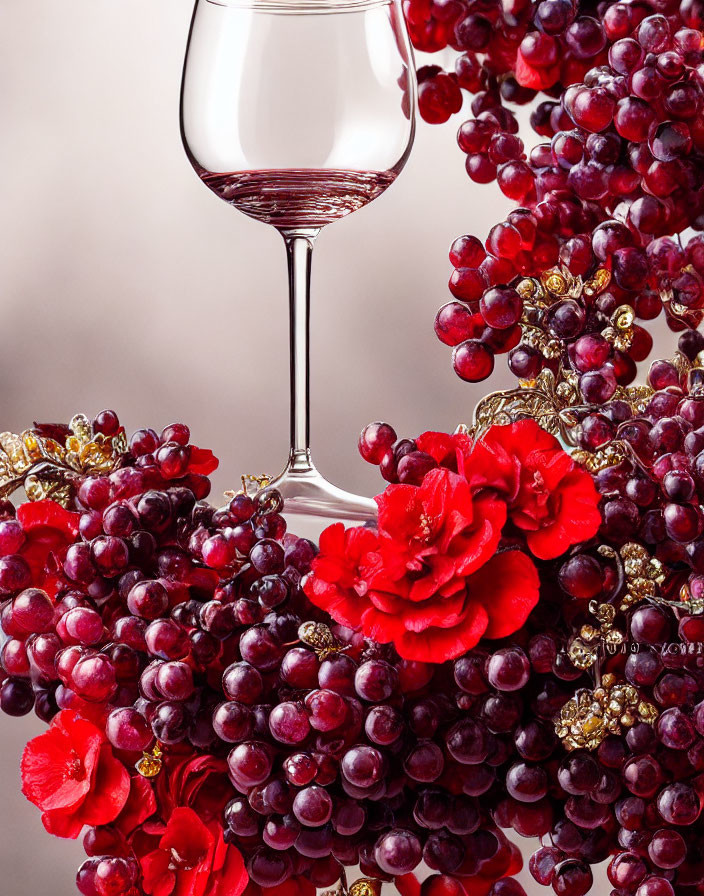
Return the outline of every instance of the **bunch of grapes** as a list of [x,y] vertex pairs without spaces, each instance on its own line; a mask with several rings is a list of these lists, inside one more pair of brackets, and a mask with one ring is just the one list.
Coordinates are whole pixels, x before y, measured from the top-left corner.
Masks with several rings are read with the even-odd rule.
[[[626,447],[621,461],[594,474],[604,500],[602,529],[596,540],[541,568],[541,601],[524,628],[507,642],[481,646],[453,663],[454,702],[467,712],[468,742],[477,750],[461,776],[463,791],[478,795],[496,825],[543,841],[528,864],[534,879],[562,896],[584,896],[593,885],[591,866],[609,859],[608,876],[615,896],[693,896],[704,887],[704,816],[704,615],[704,567],[702,563],[704,472],[704,404],[697,369],[686,378],[672,362],[656,361],[648,379],[654,392],[639,417],[625,401],[608,402],[598,413],[584,411],[580,427],[581,444],[591,452],[622,442]],[[614,626],[624,633],[623,648],[601,655],[601,672],[615,674],[656,707],[660,715],[654,725],[643,722],[606,737],[596,751],[566,752],[555,733],[554,720],[576,689],[595,686],[588,672],[573,663],[568,646],[575,636],[594,621],[593,603],[615,605]],[[392,426],[371,423],[361,434],[360,451],[389,481],[417,485],[437,461],[419,449],[414,439],[398,439]],[[621,605],[627,593],[629,571],[617,552],[628,544],[646,548],[646,557],[664,564],[661,592],[644,601]],[[680,349],[691,356],[702,349],[696,334],[687,332],[681,336]]]
[[[635,378],[635,362],[645,359],[653,342],[640,326],[628,346],[602,345],[614,311],[627,304],[641,321],[653,320],[664,310],[674,331],[698,326],[704,306],[704,243],[698,231],[702,225],[702,176],[704,168],[702,10],[695,0],[655,0],[638,4],[625,2],[579,3],[569,0],[486,2],[406,0],[405,9],[412,40],[417,49],[433,52],[449,46],[458,51],[455,72],[444,72],[437,66],[423,66],[418,71],[420,112],[430,122],[443,122],[463,107],[462,90],[472,94],[472,118],[461,125],[457,137],[471,179],[480,184],[496,180],[504,194],[521,205],[493,228],[485,242],[471,235],[458,238],[449,251],[454,270],[449,285],[455,299],[439,311],[435,327],[440,340],[453,347],[454,370],[464,380],[479,381],[492,374],[495,354],[509,352],[509,367],[518,378],[534,378],[544,367],[575,370],[586,402],[598,404]],[[536,276],[557,265],[586,280],[600,267],[612,274],[608,290],[590,299],[563,298],[538,325],[561,346],[543,351],[528,336],[523,297],[515,288],[518,277]],[[541,91],[550,98],[533,105],[530,125],[545,142],[527,148],[520,134],[514,106],[532,102]],[[596,339],[599,351],[588,349]]]
[[[613,896],[694,896],[704,885],[704,660],[696,647],[704,638],[704,568],[702,564],[704,412],[697,367],[684,380],[681,366],[655,362],[649,375],[652,394],[638,416],[623,400],[580,412],[579,440],[587,452],[622,445],[619,462],[594,474],[604,500],[602,530],[596,538],[554,561],[539,561],[542,598],[524,626],[509,638],[484,642],[456,660],[434,665],[401,659],[393,649],[336,624],[309,603],[300,586],[317,552],[313,543],[289,534],[277,493],[237,494],[220,510],[205,501],[209,486],[185,426],[136,433],[117,471],[74,482],[77,536],[47,559],[45,591],[32,581],[30,540],[11,504],[4,504],[0,532],[0,588],[3,594],[0,705],[9,714],[36,712],[48,722],[60,709],[71,709],[102,727],[116,755],[128,768],[157,745],[165,758],[191,753],[222,760],[230,777],[221,822],[226,841],[242,852],[251,884],[265,891],[302,877],[319,887],[332,886],[349,867],[403,889],[406,876],[427,867],[421,896],[525,896],[514,876],[521,866],[520,853],[504,831],[542,840],[528,867],[535,879],[559,896],[585,896],[593,885],[592,865],[608,859]],[[629,650],[601,656],[600,669],[625,681],[660,712],[654,725],[639,721],[607,736],[596,750],[565,750],[554,721],[580,688],[594,688],[591,670],[575,663],[570,649],[576,635],[594,622],[594,603],[615,605],[614,628],[623,631]],[[76,878],[82,896],[142,896],[140,859],[108,825],[90,829],[84,841],[89,857]],[[372,424],[361,433],[360,449],[389,481],[419,486],[438,462],[385,424]],[[632,575],[618,551],[635,542],[664,570],[659,591],[645,600],[622,606]],[[697,339],[688,331],[679,346],[689,357],[701,351]],[[105,433],[118,432],[117,417],[100,414],[93,430],[110,420]]]
[[[401,660],[391,647],[378,645],[336,625],[308,602],[300,585],[317,551],[312,543],[288,533],[278,493],[238,494],[219,510],[205,501],[210,481],[196,470],[204,452],[190,446],[187,426],[173,425],[162,432],[138,431],[115,472],[72,480],[76,536],[66,546],[53,545],[42,569],[42,587],[36,587],[32,536],[9,501],[3,504],[0,523],[1,663],[0,707],[11,716],[35,711],[47,723],[61,710],[71,710],[102,728],[116,756],[129,768],[156,747],[164,759],[190,753],[226,760],[231,788],[221,822],[227,841],[242,851],[251,883],[269,889],[302,875],[321,888],[336,883],[347,866],[380,880],[392,880],[413,871],[422,861],[433,873],[423,885],[428,896],[443,896],[463,881],[467,893],[523,896],[523,889],[509,878],[521,867],[520,855],[495,822],[491,809],[503,791],[499,769],[515,751],[512,739],[529,707],[489,683],[478,699],[472,668],[483,677],[484,654],[439,666]],[[140,859],[110,825],[88,829],[84,842],[89,857],[78,873],[77,884],[82,896],[141,896]],[[93,431],[109,437],[121,432],[116,415],[105,411],[93,421]],[[487,683],[510,675],[516,656],[495,655]],[[327,647],[317,647],[304,633],[308,625],[323,627]],[[37,430],[61,438],[64,428]],[[528,666],[511,688],[527,681]]]

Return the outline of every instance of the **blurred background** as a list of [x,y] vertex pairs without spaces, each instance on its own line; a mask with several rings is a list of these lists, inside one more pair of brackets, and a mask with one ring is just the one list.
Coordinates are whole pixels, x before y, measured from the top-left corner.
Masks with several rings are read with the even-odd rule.
[[[212,448],[221,460],[212,499],[248,473],[277,473],[286,459],[288,430],[288,353],[285,255],[278,233],[235,212],[200,184],[181,148],[178,117],[180,77],[192,0],[23,0],[0,7],[0,92],[3,118],[0,158],[0,430],[21,431],[34,421],[67,421],[75,413],[115,408],[128,430],[180,421],[190,424],[194,442]],[[447,300],[448,246],[461,233],[485,234],[511,207],[495,185],[480,188],[469,181],[453,137],[461,117],[444,126],[420,125],[414,152],[404,174],[380,200],[323,232],[314,259],[312,339],[314,456],[321,471],[342,487],[371,495],[382,488],[377,470],[361,462],[356,449],[357,432],[369,420],[387,419],[403,437],[431,428],[450,430],[470,416],[477,397],[509,382],[503,357],[490,384],[468,386],[451,371],[450,352],[435,339],[432,328],[436,308]],[[36,718],[16,719],[0,718],[0,866],[3,870],[2,896],[75,896],[74,873],[83,856],[80,844],[61,842],[44,833],[37,810],[20,795],[19,758],[24,742],[42,727]],[[531,896],[543,892],[525,872],[521,878]],[[594,893],[609,887],[596,881]]]

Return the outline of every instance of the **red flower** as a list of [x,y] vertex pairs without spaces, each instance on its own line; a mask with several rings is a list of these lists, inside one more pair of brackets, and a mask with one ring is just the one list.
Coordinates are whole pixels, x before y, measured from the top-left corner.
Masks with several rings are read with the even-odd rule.
[[29,565],[32,572],[32,581],[35,586],[44,588],[51,596],[55,596],[58,582],[54,574],[56,565],[51,562],[51,557],[60,555],[77,538],[80,514],[67,511],[56,502],[47,499],[35,502],[27,502],[20,505],[17,511],[17,517],[23,528],[26,538],[20,552]]
[[199,755],[189,754],[185,756],[175,755],[166,757],[164,770],[157,779],[157,795],[161,812],[164,817],[168,817],[176,807],[186,807],[194,809],[202,820],[207,823],[220,817],[225,805],[233,796],[233,789],[228,777],[226,760],[209,755]]
[[304,585],[305,593],[314,604],[324,609],[338,622],[352,628],[357,627],[357,612],[347,613],[349,602],[364,598],[368,589],[367,583],[364,579],[363,561],[378,548],[379,540],[376,531],[362,527],[346,529],[342,523],[332,525],[321,533],[319,544],[320,550],[312,565],[313,574],[306,579]]
[[55,717],[47,731],[30,741],[25,748],[21,765],[23,792],[27,798],[41,809],[43,823],[48,832],[60,837],[77,838],[84,825],[101,825],[110,823],[117,817],[127,802],[130,789],[130,777],[124,766],[116,759],[103,731],[71,711],[62,711]]
[[593,537],[601,524],[599,505],[600,497],[589,474],[577,465],[570,455],[562,449],[557,439],[540,427],[534,420],[526,419],[507,426],[493,426],[464,459],[464,474],[474,487],[486,486],[497,489],[507,500],[511,522],[524,532],[529,549],[539,559],[551,559],[559,556],[573,545]]
[[222,828],[213,821],[207,826],[191,808],[182,807],[174,810],[155,849],[140,858],[143,877],[142,887],[148,896],[240,896],[247,884],[248,878],[240,852],[234,847],[224,843]]
[[520,551],[497,552],[506,514],[505,503],[489,491],[474,495],[467,481],[446,469],[431,470],[420,487],[392,484],[379,499],[379,533],[360,528],[344,531],[341,523],[331,527],[321,536],[320,551],[304,589],[310,600],[343,625],[360,630],[367,636],[383,643],[393,642],[398,653],[405,659],[436,663],[462,655],[483,637],[499,638],[518,630],[538,600],[538,574],[532,561]]
[[460,476],[445,469],[436,469],[427,474],[421,486],[393,485],[377,498],[379,508],[378,525],[381,538],[380,547],[385,573],[395,579],[406,572],[412,576],[409,597],[411,601],[421,601],[437,593],[448,597],[461,589],[467,576],[496,554],[506,516],[505,502],[489,492],[474,496],[468,483]]

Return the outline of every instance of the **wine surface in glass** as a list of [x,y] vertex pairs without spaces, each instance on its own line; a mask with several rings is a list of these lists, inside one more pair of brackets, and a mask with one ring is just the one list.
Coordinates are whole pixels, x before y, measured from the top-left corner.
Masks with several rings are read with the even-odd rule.
[[319,228],[358,210],[381,194],[395,179],[396,171],[364,171],[329,169],[292,168],[244,171],[228,174],[211,173],[200,169],[199,174],[204,183],[220,197],[247,215],[281,229],[294,228]]

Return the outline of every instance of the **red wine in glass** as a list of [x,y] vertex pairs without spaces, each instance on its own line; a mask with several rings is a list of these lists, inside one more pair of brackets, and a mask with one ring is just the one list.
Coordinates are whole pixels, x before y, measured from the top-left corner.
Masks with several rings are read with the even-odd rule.
[[361,208],[379,196],[396,179],[393,172],[322,169],[284,169],[274,170],[262,169],[225,175],[199,171],[202,180],[213,192],[248,216],[282,229],[299,228],[320,228]]

